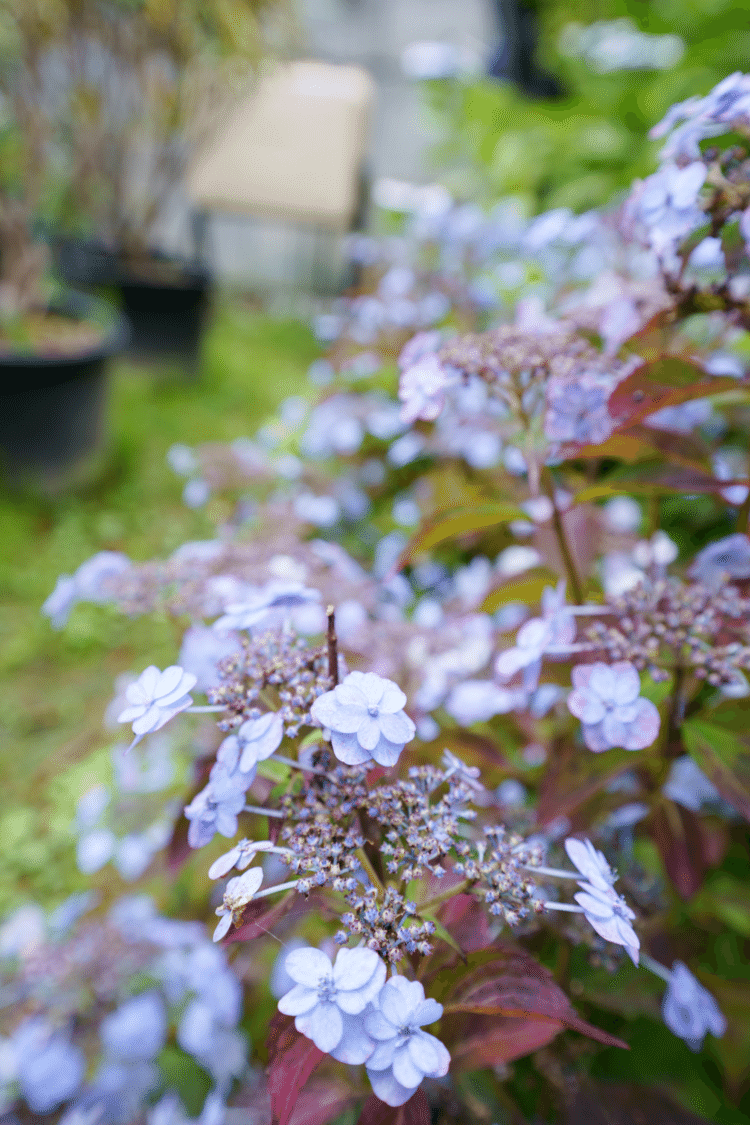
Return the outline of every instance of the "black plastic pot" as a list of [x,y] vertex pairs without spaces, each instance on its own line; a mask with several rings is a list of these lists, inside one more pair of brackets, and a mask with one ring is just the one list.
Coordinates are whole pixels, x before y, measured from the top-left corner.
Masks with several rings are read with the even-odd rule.
[[120,259],[117,285],[122,295],[122,308],[130,323],[132,331],[130,353],[139,358],[173,356],[192,366],[197,366],[201,342],[209,307],[211,276],[206,269],[196,264],[157,257],[144,269]]
[[50,307],[52,311],[83,319],[105,320],[104,336],[97,345],[74,355],[50,356],[21,353],[0,354],[0,454],[2,475],[14,482],[33,480],[60,482],[100,446],[103,435],[104,411],[106,397],[107,361],[127,345],[130,330],[123,318],[101,302],[72,292]]
[[62,281],[67,285],[77,288],[111,287],[115,285],[118,279],[119,259],[117,253],[98,240],[58,237],[52,240],[52,249],[56,267]]
[[108,287],[119,291],[123,310],[131,325],[130,354],[139,359],[174,356],[190,367],[196,367],[208,310],[212,279],[209,271],[199,264],[157,252],[147,258],[131,259],[96,240],[58,238],[51,240],[58,274],[66,284],[87,288]]

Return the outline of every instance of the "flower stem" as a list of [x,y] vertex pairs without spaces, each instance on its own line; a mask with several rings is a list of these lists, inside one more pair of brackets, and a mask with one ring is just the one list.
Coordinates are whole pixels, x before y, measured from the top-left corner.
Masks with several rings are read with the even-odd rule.
[[671,981],[671,971],[647,954],[641,951],[640,956],[640,964],[668,983]]
[[328,659],[328,671],[332,689],[338,685],[338,665],[337,638],[335,628],[335,610],[333,605],[327,606],[327,637]]
[[579,872],[574,872],[543,866],[536,866],[529,864],[523,864],[523,869],[531,872],[556,878],[561,878],[577,880],[583,878]]
[[385,890],[384,884],[374,869],[371,862],[367,856],[363,848],[358,848],[355,853],[363,869],[370,879],[374,886],[378,889],[379,893],[384,894]]
[[279,818],[283,819],[286,815],[282,812],[258,806],[250,805],[245,805],[242,811],[256,813],[265,816]]
[[467,889],[470,885],[470,879],[464,879],[459,883],[454,885],[442,892],[422,902],[417,904],[418,911],[422,913],[427,910],[430,910],[448,900]]
[[545,472],[546,490],[552,505],[552,521],[572,595],[576,603],[580,604],[584,601],[582,585],[563,523],[562,516],[555,497],[554,479],[547,469]]
[[299,881],[300,880],[293,880],[267,888],[263,890],[260,890],[253,895],[253,899],[255,899],[291,889],[296,887]]
[[583,908],[580,906],[571,904],[554,902],[544,902],[545,909],[556,910],[569,912],[584,913]]
[[326,771],[318,767],[310,766],[305,765],[285,756],[274,753],[271,757],[272,760],[277,761],[294,768],[304,771],[323,775],[327,776]]
[[199,713],[218,713],[226,710],[226,706],[216,705],[201,705],[197,706],[192,706],[186,709],[186,713],[196,714]]

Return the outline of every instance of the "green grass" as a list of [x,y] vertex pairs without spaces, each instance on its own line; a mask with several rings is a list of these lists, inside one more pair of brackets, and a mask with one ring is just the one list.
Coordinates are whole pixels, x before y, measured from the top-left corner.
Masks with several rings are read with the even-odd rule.
[[60,573],[69,573],[98,550],[119,550],[138,560],[164,556],[186,540],[211,536],[224,513],[221,500],[213,500],[203,512],[190,511],[180,501],[184,482],[167,467],[165,453],[174,442],[192,444],[253,434],[286,396],[304,391],[306,368],[319,351],[305,324],[268,319],[235,299],[220,301],[205,346],[199,379],[187,379],[177,371],[118,364],[112,376],[107,451],[95,482],[58,498],[0,493],[0,676],[0,771],[3,779],[0,812],[0,917],[13,905],[31,898],[50,903],[88,882],[74,868],[70,823],[76,798],[107,771],[109,735],[102,729],[102,715],[119,672],[175,660],[177,636],[172,622],[147,618],[130,621],[106,607],[77,606],[66,629],[55,634],[39,610]]

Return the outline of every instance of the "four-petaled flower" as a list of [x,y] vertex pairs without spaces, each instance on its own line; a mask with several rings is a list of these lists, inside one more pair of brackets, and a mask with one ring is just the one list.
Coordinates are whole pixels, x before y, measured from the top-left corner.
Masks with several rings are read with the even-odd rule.
[[311,707],[311,717],[331,732],[331,744],[336,757],[347,765],[359,765],[372,760],[383,766],[392,766],[397,760],[405,744],[414,738],[416,728],[412,720],[402,711],[407,697],[396,684],[375,674],[355,671],[349,674],[340,685],[318,697]]
[[130,747],[134,746],[147,734],[158,730],[177,714],[191,706],[193,701],[188,693],[196,685],[196,677],[176,664],[161,671],[156,666],[148,666],[136,681],[127,687],[125,694],[130,705],[117,717],[119,723],[132,723],[132,729],[136,737]]
[[286,958],[285,969],[296,985],[279,1000],[278,1008],[282,1013],[295,1017],[295,1026],[300,1033],[311,1039],[319,1049],[348,1064],[360,1064],[371,1056],[374,1043],[363,1027],[362,1014],[379,993],[385,981],[386,965],[376,952],[367,948],[339,949],[334,965],[325,953],[313,948],[294,949]]
[[542,596],[542,617],[529,619],[519,630],[514,647],[499,654],[495,664],[495,672],[502,681],[508,680],[523,668],[524,686],[528,692],[534,691],[538,685],[542,659],[545,654],[570,646],[575,639],[576,629],[574,617],[565,604],[565,583],[561,582],[556,590],[546,587]]
[[698,981],[682,962],[675,960],[662,1004],[662,1012],[665,1023],[674,1034],[686,1041],[692,1051],[700,1050],[704,1036],[708,1032],[719,1038],[726,1032],[727,1023],[714,998]]
[[432,999],[426,999],[422,984],[396,974],[385,984],[377,999],[376,1006],[365,1015],[364,1024],[366,1032],[378,1043],[365,1064],[375,1095],[390,1106],[400,1106],[410,1098],[425,1076],[442,1077],[447,1073],[450,1063],[450,1054],[443,1044],[434,1036],[422,1030],[422,1026],[434,1023],[442,1017],[443,1005]]
[[244,908],[253,898],[261,885],[263,878],[262,868],[256,867],[247,871],[242,875],[230,879],[225,889],[222,905],[217,908],[215,913],[221,918],[213,934],[213,941],[218,942],[225,936],[232,924],[238,925]]
[[241,753],[239,767],[244,773],[254,769],[258,762],[269,758],[279,746],[283,738],[283,720],[279,713],[269,712],[254,719],[248,719],[239,728],[235,736],[229,736],[236,739]]
[[620,745],[626,750],[641,750],[650,745],[659,733],[659,712],[654,704],[640,696],[641,684],[638,673],[629,660],[618,660],[616,664],[580,664],[572,670],[573,690],[568,697],[568,710],[580,720],[586,744],[596,755]]
[[581,720],[584,740],[590,751],[599,752],[616,747],[634,751],[643,749],[653,743],[659,731],[660,719],[658,710],[652,702],[640,696],[640,682],[637,670],[631,662],[621,661],[609,666],[601,662],[579,665],[572,670],[573,689],[568,698],[568,707],[572,714]]

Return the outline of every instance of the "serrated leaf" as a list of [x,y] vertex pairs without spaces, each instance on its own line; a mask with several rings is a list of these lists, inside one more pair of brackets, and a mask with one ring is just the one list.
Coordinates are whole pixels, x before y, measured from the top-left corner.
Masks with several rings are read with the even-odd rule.
[[469,534],[488,530],[517,519],[524,520],[528,518],[522,509],[507,503],[483,503],[443,511],[429,520],[420,528],[407,545],[393,569],[392,573],[396,573],[414,560],[417,555],[447,541]]

